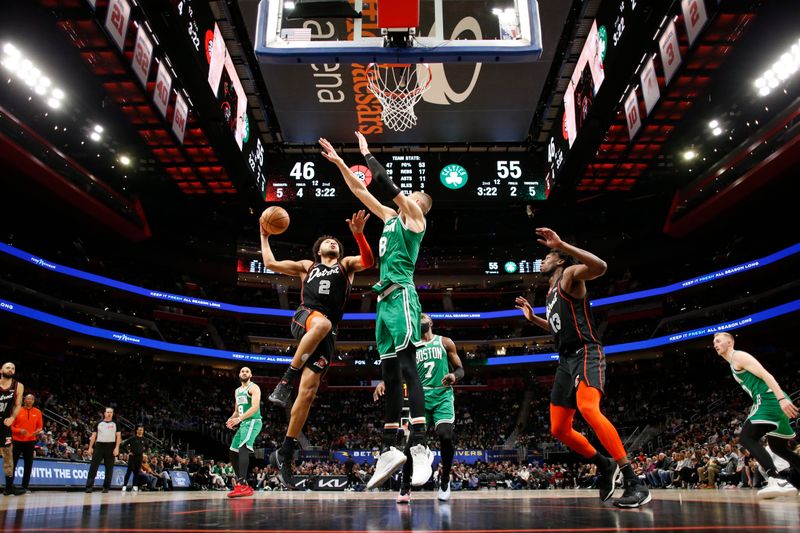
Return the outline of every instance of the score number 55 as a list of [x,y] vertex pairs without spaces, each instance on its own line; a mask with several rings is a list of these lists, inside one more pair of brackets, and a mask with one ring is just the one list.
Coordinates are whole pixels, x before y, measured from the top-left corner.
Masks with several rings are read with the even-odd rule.
[[510,177],[514,179],[521,178],[522,172],[519,161],[515,161],[497,160],[497,178],[504,179]]

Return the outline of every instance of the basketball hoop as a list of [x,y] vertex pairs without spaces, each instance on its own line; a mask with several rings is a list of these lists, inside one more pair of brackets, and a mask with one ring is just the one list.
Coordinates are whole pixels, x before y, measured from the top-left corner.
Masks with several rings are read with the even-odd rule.
[[431,85],[432,73],[428,64],[386,64],[370,63],[367,67],[367,78],[370,90],[378,99],[382,106],[381,117],[387,128],[396,131],[404,131],[416,125],[417,118],[413,109]]

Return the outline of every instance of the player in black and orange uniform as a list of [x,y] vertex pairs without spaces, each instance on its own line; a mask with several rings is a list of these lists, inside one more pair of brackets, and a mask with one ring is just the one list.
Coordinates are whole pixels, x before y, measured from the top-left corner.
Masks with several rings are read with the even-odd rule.
[[[624,447],[615,427],[601,412],[599,405],[604,389],[606,364],[603,346],[597,332],[587,296],[586,282],[602,276],[606,270],[606,263],[595,255],[562,241],[555,232],[547,228],[537,228],[538,242],[548,247],[550,251],[542,261],[542,273],[550,276],[550,287],[546,302],[546,319],[536,316],[529,302],[523,297],[516,298],[517,308],[522,310],[527,320],[551,332],[559,355],[559,363],[551,395],[550,413],[552,434],[576,452],[596,463],[600,474],[598,484],[601,500],[606,501],[613,495],[615,479],[621,469],[624,479],[624,495],[613,503],[619,507],[638,507],[650,501],[649,490],[640,483],[630,464]],[[612,455],[613,461],[596,450],[583,435],[575,431],[572,426],[576,408],[592,428],[607,451]]]
[[363,229],[369,216],[363,209],[347,220],[358,245],[360,255],[342,257],[342,245],[336,238],[329,236],[319,237],[313,247],[314,260],[290,261],[277,261],[269,245],[269,236],[262,227],[261,234],[262,253],[265,266],[273,271],[300,278],[302,284],[301,303],[292,320],[291,331],[299,343],[289,368],[269,398],[270,402],[282,406],[286,405],[295,383],[300,378],[298,394],[292,409],[286,437],[281,447],[271,460],[281,468],[279,479],[287,488],[292,489],[292,458],[297,445],[297,437],[308,417],[310,407],[316,395],[322,376],[327,369],[335,350],[335,337],[338,324],[341,319],[355,273],[371,267],[374,261],[371,250],[363,234]]
[[21,410],[24,391],[24,386],[15,379],[15,363],[5,362],[0,369],[0,454],[3,460],[3,468],[5,476],[5,486],[4,495],[20,495],[26,493],[24,489],[13,488],[14,476],[14,466],[12,442],[12,432],[11,427],[15,419]]

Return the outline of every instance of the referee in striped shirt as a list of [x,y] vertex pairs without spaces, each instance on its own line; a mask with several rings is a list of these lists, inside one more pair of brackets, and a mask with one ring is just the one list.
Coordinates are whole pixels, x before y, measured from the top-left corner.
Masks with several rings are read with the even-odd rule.
[[110,489],[113,474],[114,458],[119,455],[121,435],[113,419],[114,413],[114,408],[107,407],[104,412],[104,418],[98,424],[91,436],[88,452],[92,457],[85,490],[86,493],[91,493],[99,466],[102,460],[105,466],[105,475],[102,492],[107,493]]

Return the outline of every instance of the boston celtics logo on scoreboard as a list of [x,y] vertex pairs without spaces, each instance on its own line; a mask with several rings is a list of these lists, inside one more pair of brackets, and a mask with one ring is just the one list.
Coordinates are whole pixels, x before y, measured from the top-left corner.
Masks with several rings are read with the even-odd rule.
[[466,170],[463,166],[456,164],[449,164],[444,167],[440,173],[440,178],[443,185],[449,189],[459,189],[468,183],[468,174]]

